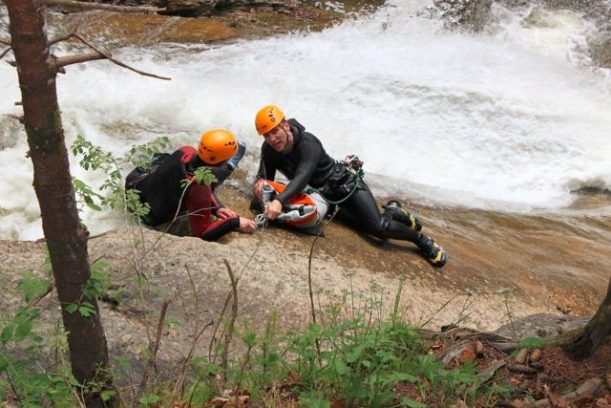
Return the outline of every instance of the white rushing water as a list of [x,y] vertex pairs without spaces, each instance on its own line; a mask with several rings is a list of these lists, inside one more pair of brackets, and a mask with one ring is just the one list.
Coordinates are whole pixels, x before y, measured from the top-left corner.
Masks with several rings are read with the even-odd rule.
[[[445,32],[437,18],[429,16],[422,1],[394,1],[371,16],[348,22],[319,33],[301,33],[211,47],[167,44],[147,49],[125,49],[114,52],[117,58],[144,71],[172,77],[171,82],[142,77],[102,60],[70,67],[58,79],[58,90],[68,144],[79,134],[119,156],[131,146],[160,136],[171,136],[176,147],[197,142],[200,132],[213,127],[227,127],[247,143],[250,152],[241,165],[253,179],[261,141],[252,124],[257,110],[268,103],[278,104],[289,117],[295,117],[322,140],[328,152],[338,160],[350,153],[359,154],[375,192],[392,194],[424,204],[494,209],[503,211],[554,210],[564,208],[573,200],[570,191],[580,187],[611,188],[611,85],[603,70],[591,69],[583,45],[591,25],[572,11],[543,12],[536,24],[525,24],[526,10],[512,12],[496,7],[489,32],[477,35]],[[15,69],[0,63],[0,155],[0,238],[34,239],[42,236],[24,130],[5,114],[21,115],[21,109],[13,104],[20,99]],[[85,213],[82,217],[94,233],[116,226],[119,216]],[[104,175],[85,174],[73,159],[74,176],[99,185]]]

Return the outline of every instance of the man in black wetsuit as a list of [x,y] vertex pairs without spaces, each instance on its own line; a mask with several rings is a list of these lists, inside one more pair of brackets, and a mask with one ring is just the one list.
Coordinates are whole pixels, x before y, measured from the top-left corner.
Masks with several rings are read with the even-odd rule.
[[261,191],[264,180],[274,180],[277,170],[290,180],[283,192],[279,194],[264,208],[267,218],[273,220],[282,212],[283,207],[292,196],[299,193],[308,185],[318,190],[326,200],[339,207],[338,215],[352,225],[367,233],[382,239],[394,239],[410,241],[419,247],[424,257],[437,267],[442,267],[447,261],[447,254],[441,246],[419,231],[422,227],[418,218],[404,210],[397,201],[390,201],[385,207],[385,212],[381,213],[370,190],[361,178],[359,160],[339,162],[331,158],[325,151],[320,141],[313,135],[305,131],[305,127],[294,119],[287,119],[282,111],[275,105],[268,105],[257,112],[255,123],[258,133],[265,138],[261,151],[261,161],[254,189],[257,197],[261,197]]
[[[177,214],[188,214],[191,234],[208,241],[213,241],[233,230],[248,233],[253,232],[256,228],[254,220],[239,216],[235,211],[223,206],[214,193],[215,188],[230,175],[245,152],[245,145],[239,143],[232,133],[224,129],[213,129],[202,134],[197,151],[193,146],[183,146],[171,154],[158,155],[153,161],[151,169],[147,171],[137,167],[128,175],[126,181],[126,189],[136,189],[142,202],[150,205],[150,212],[141,219],[146,225],[153,226],[172,221]],[[185,186],[194,176],[195,169],[204,166],[208,167],[218,180],[210,186],[193,182],[188,184],[187,191],[184,193]]]

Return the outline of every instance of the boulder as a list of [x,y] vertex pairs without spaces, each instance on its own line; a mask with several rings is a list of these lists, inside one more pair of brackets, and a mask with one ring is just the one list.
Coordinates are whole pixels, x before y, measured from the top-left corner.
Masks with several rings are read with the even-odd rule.
[[590,55],[595,65],[605,68],[611,68],[611,31],[607,31],[597,35],[589,41],[590,45]]
[[482,31],[489,19],[492,0],[434,0],[434,5],[440,10],[442,19],[446,28],[454,29],[459,28],[463,28],[471,31],[478,32]]

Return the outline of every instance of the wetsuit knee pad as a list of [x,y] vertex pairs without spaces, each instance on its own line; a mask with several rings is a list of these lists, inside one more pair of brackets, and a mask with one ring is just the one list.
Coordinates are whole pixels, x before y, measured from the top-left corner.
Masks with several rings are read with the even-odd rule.
[[392,219],[389,215],[385,214],[381,216],[379,222],[381,232],[389,230]]

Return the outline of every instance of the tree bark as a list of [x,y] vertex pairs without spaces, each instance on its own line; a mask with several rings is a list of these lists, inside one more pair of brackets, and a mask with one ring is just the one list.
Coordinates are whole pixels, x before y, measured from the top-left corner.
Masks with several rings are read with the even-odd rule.
[[580,334],[574,338],[572,344],[568,344],[566,348],[574,357],[579,359],[587,357],[593,354],[607,336],[611,335],[611,278],[610,278],[606,296],[602,303],[593,317],[588,323]]
[[[48,248],[58,295],[61,306],[63,323],[67,334],[72,370],[75,377],[84,387],[84,393],[87,407],[101,407],[115,405],[114,399],[104,404],[99,392],[111,386],[108,370],[108,350],[96,299],[83,299],[83,291],[90,277],[87,243],[87,232],[79,219],[69,167],[69,163],[56,92],[56,71],[53,67],[46,35],[43,28],[44,22],[41,3],[37,0],[5,0],[9,12],[11,41],[17,65],[24,112],[24,120],[29,148],[29,156],[33,162],[34,174],[33,183],[41,211],[42,225]],[[71,314],[66,310],[67,306],[84,301],[91,303],[97,314],[86,318],[77,312]],[[94,381],[104,387],[90,387]]]

